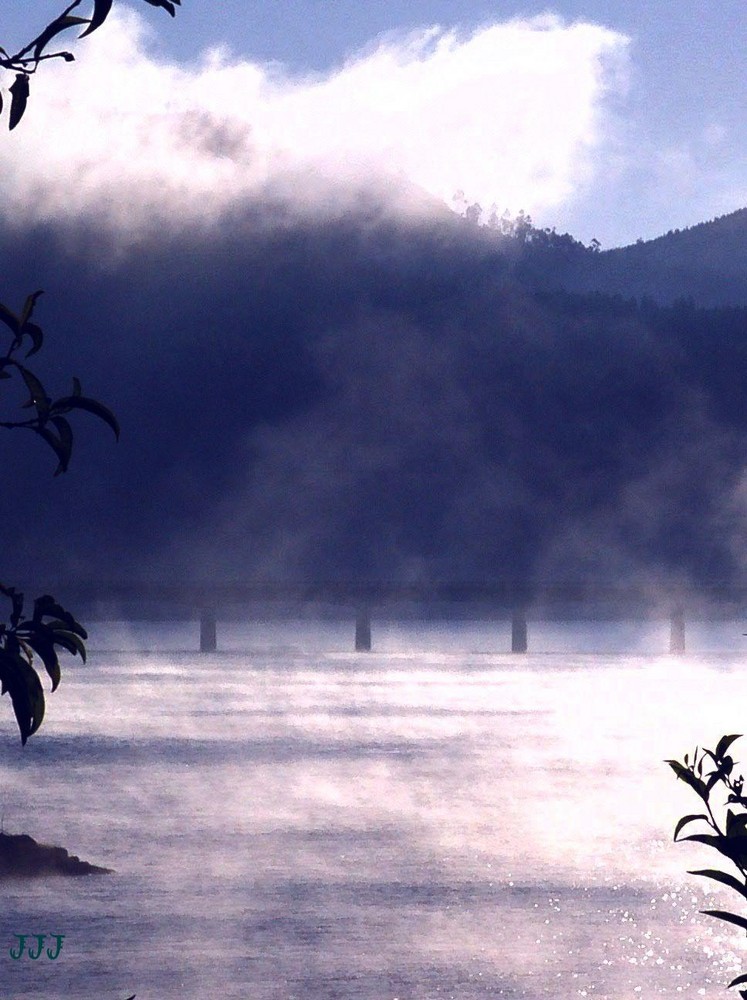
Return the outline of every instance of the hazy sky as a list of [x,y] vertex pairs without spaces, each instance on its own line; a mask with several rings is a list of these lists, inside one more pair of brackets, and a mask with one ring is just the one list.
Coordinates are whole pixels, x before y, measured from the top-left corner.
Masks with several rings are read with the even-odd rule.
[[[141,2],[129,5],[138,17],[116,16],[96,35],[75,47],[78,64],[47,66],[35,84],[27,120],[0,152],[0,167],[15,197],[5,200],[6,211],[46,215],[75,212],[85,205],[136,215],[145,206],[194,211],[196,195],[202,212],[270,184],[280,186],[298,209],[333,196],[320,194],[320,182],[363,184],[409,182],[448,202],[460,188],[469,202],[531,212],[535,221],[611,247],[695,223],[747,205],[747,73],[747,22],[743,0],[720,0],[717,4],[687,0],[564,0],[555,5],[414,0],[360,4],[359,0],[312,0],[271,3],[256,0],[186,1],[175,20]],[[58,0],[30,0],[3,11],[2,41],[7,48],[26,41],[62,6]]]

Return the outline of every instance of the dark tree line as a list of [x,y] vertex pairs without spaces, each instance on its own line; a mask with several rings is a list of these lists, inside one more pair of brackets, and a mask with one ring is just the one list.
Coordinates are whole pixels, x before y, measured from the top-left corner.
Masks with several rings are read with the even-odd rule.
[[507,209],[500,213],[496,204],[492,204],[489,211],[485,211],[479,203],[468,204],[462,191],[457,191],[453,199],[454,204],[466,220],[476,226],[481,226],[510,242],[536,250],[555,251],[569,253],[598,253],[601,249],[601,243],[595,237],[587,246],[567,233],[558,233],[554,227],[540,228],[534,225],[531,215],[521,210],[514,216]]

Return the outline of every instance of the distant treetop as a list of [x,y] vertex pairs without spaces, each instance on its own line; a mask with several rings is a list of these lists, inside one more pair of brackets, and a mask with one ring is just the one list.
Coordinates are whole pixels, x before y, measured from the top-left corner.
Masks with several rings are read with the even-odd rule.
[[534,225],[531,216],[522,210],[514,217],[507,208],[500,214],[497,206],[494,202],[487,214],[478,202],[469,204],[462,190],[456,192],[452,200],[455,208],[464,219],[473,224],[496,232],[501,236],[524,245],[532,245],[533,249],[566,250],[596,252],[601,250],[601,242],[595,238],[587,246],[567,233],[560,234],[553,228],[539,228]]

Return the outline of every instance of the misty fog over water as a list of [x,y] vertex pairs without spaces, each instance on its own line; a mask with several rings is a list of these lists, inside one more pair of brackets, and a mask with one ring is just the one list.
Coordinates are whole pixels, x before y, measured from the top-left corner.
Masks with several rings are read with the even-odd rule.
[[720,997],[746,958],[741,933],[696,912],[730,900],[685,871],[709,864],[706,847],[672,844],[673,824],[696,804],[662,761],[741,729],[747,686],[739,623],[689,629],[690,655],[666,655],[666,622],[587,629],[554,624],[554,632],[535,627],[535,652],[512,656],[497,623],[374,624],[374,652],[354,655],[350,623],[218,626],[223,652],[199,655],[194,626],[93,626],[91,664],[66,669],[42,730],[22,751],[9,718],[3,728],[3,820],[5,829],[61,844],[87,860],[117,869],[114,876],[5,884],[1,933],[65,933],[64,951],[55,963],[2,961],[3,995],[19,998],[198,1000],[217,996],[240,1000],[372,1000],[507,997]]
[[[173,63],[133,12],[113,13],[99,39],[34,76],[28,117],[1,150],[4,196],[0,211],[4,322],[14,341],[6,358],[0,463],[5,469],[2,581],[27,594],[52,593],[91,629],[90,664],[67,663],[41,729],[22,749],[7,699],[2,699],[0,829],[56,845],[115,872],[104,877],[3,882],[0,943],[0,1000],[406,1000],[716,998],[747,965],[743,934],[697,912],[730,900],[686,871],[712,863],[704,846],[672,844],[675,821],[698,805],[664,762],[744,728],[746,626],[694,618],[745,611],[747,531],[747,219],[737,146],[741,108],[714,16],[698,18],[699,52],[687,53],[661,11],[593,24],[563,12],[457,29],[454,3],[441,26],[387,34],[328,70],[260,64],[243,50],[266,21],[224,4],[216,26],[231,23],[231,48],[207,51],[194,64]],[[65,936],[59,961],[12,960],[15,934]],[[206,652],[215,619],[246,600],[278,621],[218,621],[218,652]],[[688,82],[708,80],[675,130],[678,57]],[[683,226],[698,205],[727,214],[644,241],[654,218]],[[644,621],[542,621],[605,606]],[[4,689],[15,667],[17,597],[3,587],[12,604]],[[64,14],[25,54],[83,23]],[[155,624],[165,606],[201,622]],[[278,620],[296,600],[307,602],[303,621]],[[434,620],[451,600],[462,602],[455,621]],[[56,669],[44,640],[32,665]],[[635,243],[610,249],[599,226]],[[373,652],[361,648],[373,607]],[[29,707],[38,726],[41,706],[32,684]],[[149,623],[99,621],[118,612]]]
[[[745,509],[744,308],[733,307],[731,273],[745,266],[730,248],[745,245],[746,218],[705,228],[694,247],[683,234],[685,261],[725,250],[706,279],[718,302],[669,304],[690,275],[622,257],[620,282],[605,285],[615,258],[583,248],[569,237],[526,245],[447,214],[416,222],[395,217],[386,205],[363,203],[340,219],[304,224],[263,203],[242,206],[214,232],[195,225],[144,232],[133,245],[92,219],[19,229],[0,222],[0,250],[7,260],[5,297],[16,309],[34,286],[46,290],[35,315],[48,335],[37,372],[49,394],[67,393],[72,374],[115,412],[123,430],[118,444],[85,413],[75,423],[75,454],[68,475],[53,478],[54,456],[9,434],[0,439],[0,458],[15,470],[5,514],[4,572],[17,581],[240,580],[488,581],[514,579],[533,585],[561,580],[675,585],[744,580]],[[658,281],[656,302],[634,302],[625,282],[641,269]]]

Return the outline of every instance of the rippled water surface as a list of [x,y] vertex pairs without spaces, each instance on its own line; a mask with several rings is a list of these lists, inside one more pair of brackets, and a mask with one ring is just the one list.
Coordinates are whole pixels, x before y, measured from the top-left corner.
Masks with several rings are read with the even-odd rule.
[[[432,998],[725,997],[724,985],[747,966],[743,933],[697,913],[703,907],[734,906],[729,894],[685,872],[714,865],[708,848],[670,842],[678,816],[697,811],[697,799],[661,762],[729,732],[747,731],[747,665],[737,625],[688,633],[697,654],[664,656],[665,625],[590,631],[552,626],[532,636],[535,653],[512,656],[487,625],[379,627],[372,654],[353,654],[349,627],[280,624],[221,630],[222,653],[198,655],[194,629],[99,627],[92,635],[94,651],[87,667],[69,665],[40,733],[21,749],[6,699],[2,699],[2,812],[5,829],[63,845],[88,860],[117,869],[113,876],[3,884],[0,920],[0,999],[182,1000],[428,1000]],[[16,933],[66,934],[60,958],[13,961],[8,952]],[[542,652],[565,647],[586,652]]]

